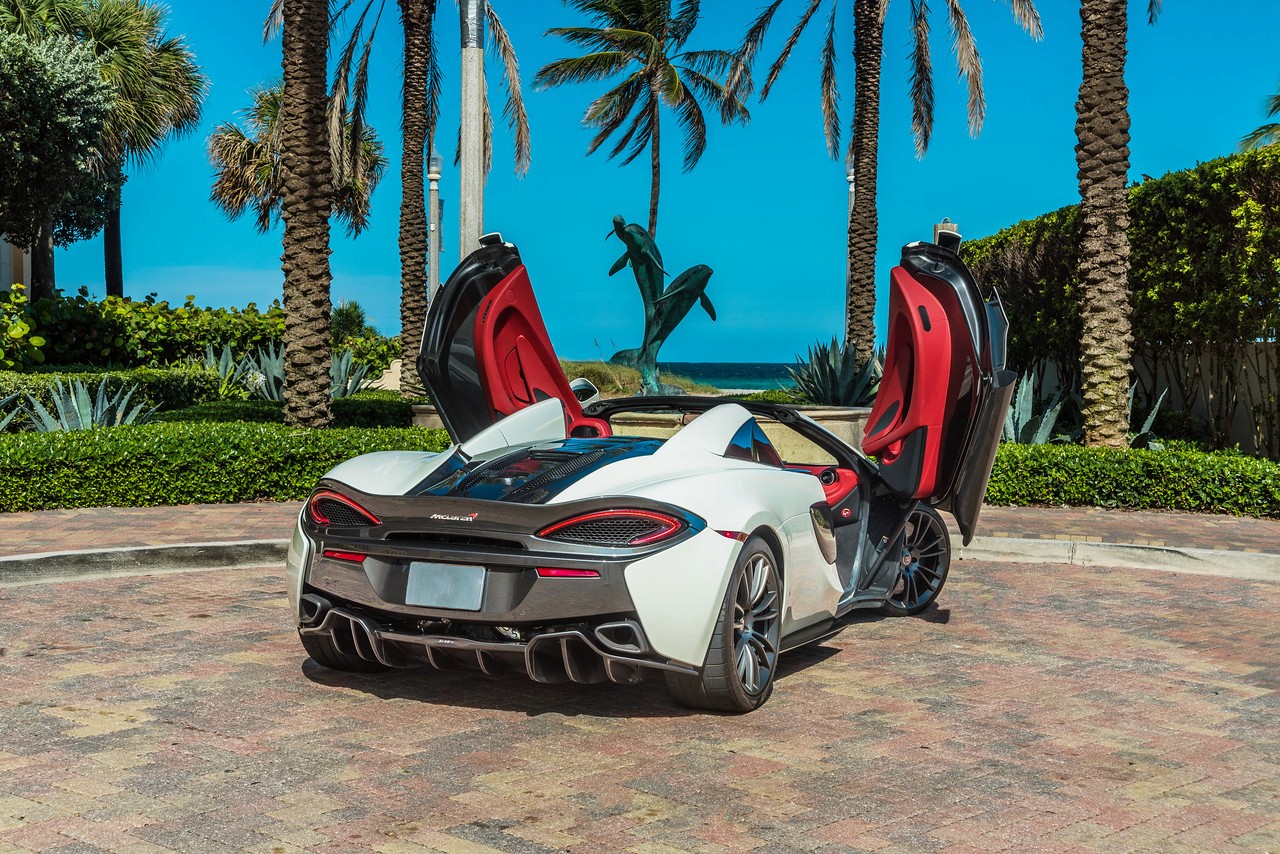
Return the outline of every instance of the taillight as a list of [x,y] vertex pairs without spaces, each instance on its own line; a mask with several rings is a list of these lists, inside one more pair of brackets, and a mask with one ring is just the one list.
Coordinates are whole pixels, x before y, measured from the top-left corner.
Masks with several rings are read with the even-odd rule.
[[664,513],[646,510],[607,510],[588,513],[558,522],[538,532],[538,536],[551,539],[593,545],[617,547],[632,547],[654,544],[675,536],[686,527],[682,520]]
[[381,525],[379,519],[346,496],[327,490],[321,490],[312,495],[308,502],[308,512],[313,521],[322,526],[349,527],[360,527]]
[[330,550],[324,550],[322,554],[326,558],[351,562],[361,563],[366,559],[367,555],[360,553],[328,549]]
[[553,567],[537,567],[536,572],[539,577],[546,578],[597,578],[601,576],[597,570]]

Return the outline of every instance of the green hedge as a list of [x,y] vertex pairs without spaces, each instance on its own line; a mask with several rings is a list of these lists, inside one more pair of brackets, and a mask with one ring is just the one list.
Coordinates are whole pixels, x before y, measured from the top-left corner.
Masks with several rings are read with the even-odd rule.
[[449,445],[443,430],[405,429],[294,429],[272,424],[163,423],[64,433],[24,433],[0,435],[0,510],[21,511],[101,506],[144,506],[302,499],[328,469],[347,459],[371,451],[404,449],[438,451]]
[[1004,505],[1052,504],[1147,509],[1165,509],[1280,517],[1280,463],[1231,453],[1208,453],[1189,450],[1164,451],[1089,448],[1071,445],[1028,445],[1004,444],[999,447],[986,497],[988,503]]
[[73,380],[81,380],[92,393],[105,378],[110,394],[122,387],[138,386],[131,401],[158,407],[162,410],[178,409],[217,400],[220,386],[217,374],[199,366],[189,365],[169,368],[140,368],[116,371],[69,372],[44,371],[29,373],[0,371],[0,400],[13,393],[32,394],[47,406],[51,404],[51,391],[60,379],[65,386]]
[[[412,404],[430,402],[425,399],[402,399],[394,392],[382,394],[362,392],[353,397],[334,399],[332,403],[335,427],[408,427],[412,425]],[[172,422],[228,422],[283,423],[283,403],[263,400],[215,401],[156,415],[154,420]]]

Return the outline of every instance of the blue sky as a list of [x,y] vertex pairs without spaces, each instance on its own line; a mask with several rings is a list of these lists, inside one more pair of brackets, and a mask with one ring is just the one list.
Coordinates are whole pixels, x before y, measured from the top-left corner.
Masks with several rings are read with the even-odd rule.
[[[696,308],[663,348],[666,360],[784,361],[842,330],[847,185],[843,166],[826,155],[817,105],[819,32],[815,20],[766,103],[752,102],[749,127],[711,127],[708,153],[694,172],[682,175],[674,121],[664,125],[664,165],[658,239],[669,270],[706,262],[716,271],[706,291],[718,310],[716,323]],[[913,155],[908,97],[908,2],[895,0],[886,23],[881,112],[877,280],[884,285],[902,243],[930,236],[931,224],[947,215],[971,238],[1077,200],[1074,129],[1080,46],[1078,4],[1040,0],[1046,38],[1035,44],[1016,27],[1005,2],[968,0],[966,6],[985,66],[987,121],[979,139],[967,136],[962,85],[956,82],[945,21],[936,16],[933,43],[937,106],[933,144],[923,161]],[[532,127],[533,167],[525,179],[513,176],[510,141],[500,126],[486,196],[486,227],[519,244],[557,349],[566,358],[596,358],[639,343],[643,322],[638,292],[628,273],[605,275],[622,247],[604,238],[614,214],[645,223],[648,199],[647,155],[626,167],[585,151],[590,135],[579,123],[588,101],[603,89],[589,85],[532,93],[528,85],[539,66],[571,52],[563,42],[542,35],[547,28],[582,23],[556,0],[494,0],[519,53]],[[248,218],[231,223],[207,200],[213,174],[205,153],[207,134],[248,105],[248,90],[280,75],[279,44],[260,41],[266,2],[174,0],[169,31],[185,35],[212,83],[199,132],[169,144],[158,164],[133,170],[123,198],[125,294],[181,301],[189,293],[204,305],[264,304],[281,295],[279,232],[259,236]],[[1161,174],[1232,152],[1240,136],[1263,121],[1262,102],[1280,82],[1274,35],[1280,31],[1280,5],[1256,0],[1222,0],[1208,13],[1197,4],[1169,1],[1156,27],[1145,24],[1145,0],[1130,4],[1131,177]],[[334,227],[333,299],[358,299],[383,333],[398,332],[399,80],[401,38],[393,0],[388,0],[372,67],[372,119],[393,161],[374,198],[371,228],[355,242]],[[441,1],[440,39],[445,88],[438,143],[448,163],[440,186],[445,205],[443,271],[457,262],[456,174],[450,162],[456,138],[459,58],[455,5]],[[706,0],[690,48],[734,47],[764,0]],[[59,287],[103,293],[101,240],[96,238],[58,252]],[[792,0],[782,11],[763,54],[771,61],[803,2]],[[851,107],[853,68],[848,40],[840,42],[842,109]],[[490,60],[490,88],[498,94],[497,70]],[[841,15],[851,15],[851,0],[841,0]]]

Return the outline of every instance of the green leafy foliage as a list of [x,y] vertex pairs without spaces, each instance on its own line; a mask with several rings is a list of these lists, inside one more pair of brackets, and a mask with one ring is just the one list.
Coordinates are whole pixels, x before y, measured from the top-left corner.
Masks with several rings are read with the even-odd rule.
[[[103,77],[92,51],[61,35],[37,41],[0,31],[0,158],[0,229],[14,245],[30,248],[39,241],[41,227],[54,226],[50,237],[61,245],[97,232],[105,222],[108,199],[118,201],[118,185],[91,166],[112,106],[112,87]],[[74,210],[74,216],[61,223],[63,210]]]
[[47,408],[35,396],[28,396],[27,416],[32,428],[38,432],[71,431],[144,424],[155,411],[155,407],[145,411],[145,404],[139,403],[129,408],[130,401],[137,387],[119,388],[112,394],[107,394],[107,382],[104,378],[99,384],[92,398],[87,387],[81,380],[72,380],[66,387],[59,379],[52,390],[53,408]]
[[1107,449],[1058,444],[1035,445],[1001,444],[998,449],[986,496],[987,503],[1009,505],[1047,504],[1147,509],[1165,509],[1280,517],[1280,463],[1232,453],[1205,453],[1180,446],[1175,450]]
[[13,408],[6,413],[5,410],[17,400],[18,394],[11,394],[0,401],[0,432],[3,432],[22,410],[18,407]]
[[0,369],[22,369],[44,362],[45,355],[42,349],[46,342],[42,336],[33,333],[27,310],[28,300],[25,294],[25,287],[19,283],[14,283],[10,290],[0,293]]
[[[1167,394],[1167,389],[1162,391],[1154,406],[1149,411],[1141,427],[1137,432],[1130,435],[1129,442],[1129,447],[1157,450],[1163,449],[1164,443],[1156,439],[1152,431]],[[1132,386],[1129,391],[1128,404],[1131,424],[1137,415],[1134,405],[1136,386]]]
[[296,429],[274,424],[161,423],[65,433],[24,433],[0,435],[0,490],[6,512],[97,506],[144,506],[302,499],[330,467],[360,454],[385,450],[440,451],[449,445],[446,431],[418,429]]
[[848,342],[842,344],[833,337],[831,343],[819,342],[810,347],[807,360],[803,361],[797,356],[797,367],[787,369],[795,386],[797,398],[810,403],[833,406],[869,406],[874,400],[882,373],[881,361],[875,357],[859,364],[856,346]]
[[270,343],[259,349],[245,359],[248,370],[245,382],[250,392],[254,397],[277,402],[283,401],[285,379],[284,350],[283,344]]
[[401,352],[400,336],[384,337],[374,332],[366,332],[365,334],[343,338],[343,346],[351,350],[355,361],[368,366],[369,373],[375,378],[388,369],[393,360],[400,358]]
[[283,339],[284,313],[278,301],[262,312],[252,302],[242,309],[200,308],[189,295],[181,306],[172,306],[166,301],[156,301],[153,295],[139,301],[112,296],[99,301],[90,299],[83,287],[76,296],[41,299],[29,306],[26,315],[32,328],[46,339],[44,350],[49,363],[118,367],[157,366],[203,358],[206,346],[218,349],[229,344],[234,354],[245,354],[257,347]]
[[218,399],[220,382],[217,375],[201,366],[189,364],[170,368],[139,368],[121,371],[71,372],[42,372],[24,373],[0,370],[0,395],[17,394],[33,396],[47,407],[53,406],[53,394],[56,385],[79,381],[88,385],[105,384],[107,394],[113,394],[123,388],[136,387],[134,401],[161,410],[177,409]]

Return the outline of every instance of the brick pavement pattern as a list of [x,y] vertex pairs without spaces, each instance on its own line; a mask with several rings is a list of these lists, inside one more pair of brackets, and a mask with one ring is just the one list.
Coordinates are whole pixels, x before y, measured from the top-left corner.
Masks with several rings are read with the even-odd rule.
[[[301,502],[264,503],[138,508],[98,508],[0,514],[0,556],[45,552],[201,542],[288,539],[301,506]],[[1280,554],[1280,520],[1205,514],[1062,507],[1011,507],[985,506],[981,514],[977,534],[983,536],[1051,539],[1260,552]]]
[[290,626],[280,572],[258,568],[34,586],[0,591],[0,849],[8,851],[187,851],[704,852],[1280,850],[1280,585],[1169,573],[964,562],[935,608],[916,619],[865,619],[831,641],[786,656],[775,696],[762,710],[742,717],[690,713],[671,705],[660,685],[543,686],[521,679],[492,681],[468,672],[413,671],[369,678],[326,671],[306,659]]

